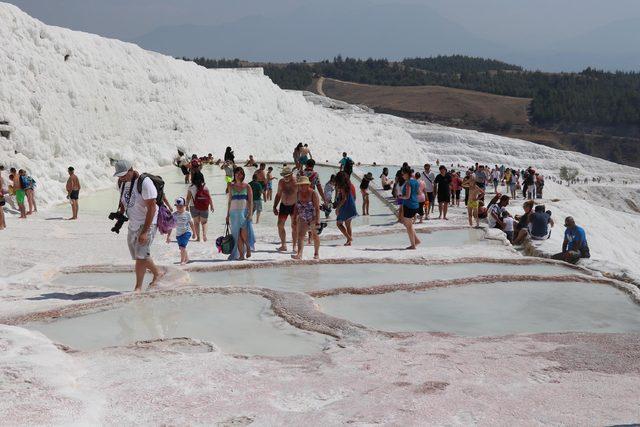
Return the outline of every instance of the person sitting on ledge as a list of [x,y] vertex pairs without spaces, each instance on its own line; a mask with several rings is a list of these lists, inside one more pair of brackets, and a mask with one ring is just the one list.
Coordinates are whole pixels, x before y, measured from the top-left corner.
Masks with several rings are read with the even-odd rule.
[[576,264],[580,258],[590,258],[590,253],[586,238],[586,234],[583,228],[576,225],[575,220],[571,217],[567,217],[565,220],[565,235],[562,247],[562,252],[553,255],[552,258],[556,260],[560,260],[574,264]]

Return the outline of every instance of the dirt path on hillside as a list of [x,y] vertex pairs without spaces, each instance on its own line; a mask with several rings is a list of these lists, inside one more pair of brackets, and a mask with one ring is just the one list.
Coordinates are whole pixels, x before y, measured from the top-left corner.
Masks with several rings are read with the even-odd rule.
[[316,93],[322,96],[325,96],[326,98],[326,95],[323,90],[323,86],[325,78],[321,76],[318,79],[316,82]]

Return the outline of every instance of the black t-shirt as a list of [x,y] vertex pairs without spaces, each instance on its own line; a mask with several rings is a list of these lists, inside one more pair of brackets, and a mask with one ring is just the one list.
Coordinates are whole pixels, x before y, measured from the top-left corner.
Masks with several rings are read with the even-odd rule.
[[450,190],[450,186],[452,179],[451,174],[447,173],[443,176],[442,174],[438,174],[435,179],[434,182],[438,187],[438,193],[441,194],[445,194],[449,192]]

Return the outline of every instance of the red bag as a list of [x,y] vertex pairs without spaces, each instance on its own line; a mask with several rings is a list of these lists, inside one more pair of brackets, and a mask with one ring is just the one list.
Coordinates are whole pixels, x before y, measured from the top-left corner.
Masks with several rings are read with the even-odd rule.
[[199,187],[194,197],[194,206],[197,210],[201,211],[205,211],[209,209],[209,206],[211,202],[211,197],[209,192],[207,188],[203,185],[203,186]]

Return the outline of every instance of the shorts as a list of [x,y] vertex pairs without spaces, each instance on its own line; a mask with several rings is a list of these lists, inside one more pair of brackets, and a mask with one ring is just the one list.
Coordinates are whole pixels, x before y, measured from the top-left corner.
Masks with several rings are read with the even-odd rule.
[[189,170],[186,166],[180,166],[180,168],[184,176],[185,174],[185,176],[189,175],[190,171]]
[[177,242],[179,247],[182,248],[186,248],[192,235],[192,233],[191,232],[187,232],[179,236],[177,236]]
[[473,201],[469,201],[467,205],[468,208],[471,209],[475,209],[479,208],[479,201],[477,200]]
[[145,260],[151,258],[150,249],[156,233],[157,227],[156,225],[152,225],[149,230],[149,237],[147,241],[144,245],[139,245],[138,238],[143,225],[139,225],[141,226],[135,230],[131,229],[128,230],[127,241],[131,256],[133,260]]
[[423,216],[424,216],[424,208],[425,202],[419,202],[419,206],[417,212],[418,215]]
[[258,213],[262,212],[263,208],[262,199],[255,199],[257,200],[253,200],[253,213],[258,212]]
[[435,197],[434,192],[427,192],[427,196],[430,205],[434,205],[433,204],[435,200]]
[[418,213],[418,208],[413,209],[406,206],[404,206],[403,209],[403,217],[406,218],[411,219],[415,217]]
[[78,200],[79,198],[79,190],[72,190],[69,194],[69,199],[72,200]]
[[450,201],[450,194],[448,193],[441,193],[439,194],[438,195],[438,203],[449,203]]
[[460,196],[461,190],[454,190],[453,193],[455,197],[455,199],[460,199]]
[[295,205],[285,205],[281,203],[279,209],[279,213],[278,218],[281,219],[285,219],[289,216],[293,216],[294,209]]
[[549,235],[541,236],[536,236],[529,233],[530,238],[533,240],[545,240],[549,239]]
[[201,218],[205,220],[207,220],[209,216],[209,211],[207,210],[199,210],[197,209],[193,206],[191,206],[190,209],[191,216],[194,218]]
[[15,190],[16,200],[19,205],[23,205],[25,201],[25,197],[26,195],[25,190],[21,189]]

